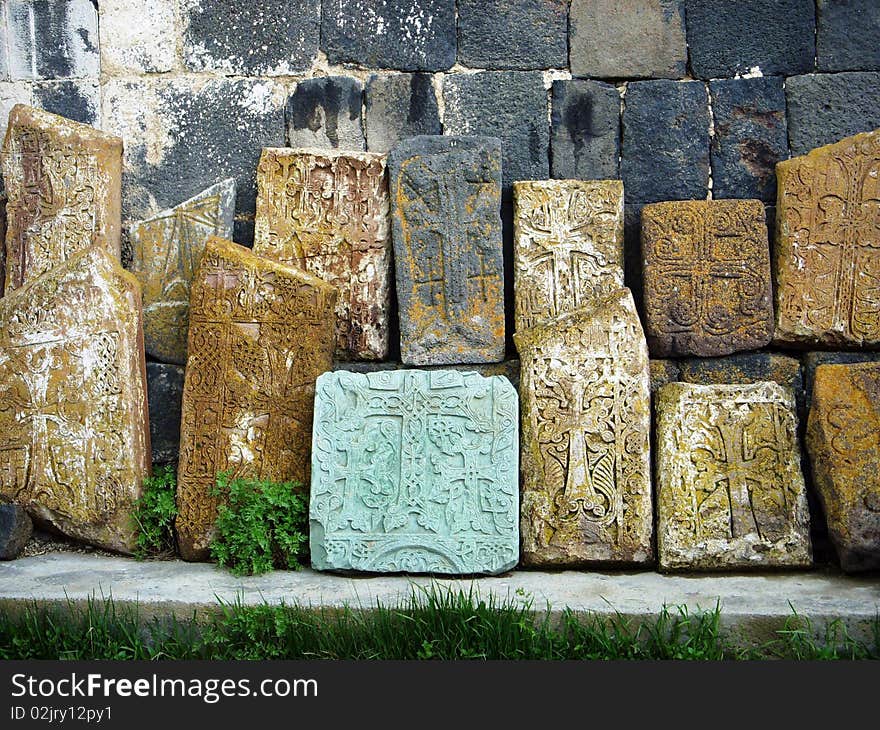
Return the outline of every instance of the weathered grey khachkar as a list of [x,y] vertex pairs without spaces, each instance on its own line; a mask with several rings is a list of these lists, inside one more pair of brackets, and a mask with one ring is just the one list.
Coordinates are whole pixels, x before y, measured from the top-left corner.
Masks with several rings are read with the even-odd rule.
[[816,368],[807,433],[807,448],[811,460],[814,484],[822,502],[830,534],[843,569],[850,572],[880,569],[880,362],[845,365],[822,365]]
[[191,281],[209,236],[232,239],[235,207],[235,179],[229,178],[208,188],[188,200],[132,225],[128,231],[133,255],[131,270],[141,283],[144,303],[144,335],[146,352],[160,361],[185,365]]
[[672,383],[661,388],[657,395],[657,474],[658,548],[660,569],[728,569],[811,566],[811,551],[808,507],[796,431],[795,403],[792,392],[775,383],[763,382],[745,385],[703,385]]
[[646,342],[630,290],[620,289],[605,298],[514,335],[521,358],[522,439],[521,460],[522,498],[521,528],[523,564],[530,566],[573,566],[600,563],[644,563],[652,560],[653,519],[649,449],[650,405],[649,363]]
[[34,517],[73,538],[120,552],[131,552],[135,548],[137,532],[132,513],[150,469],[150,447],[139,284],[112,255],[100,248],[91,247],[0,299],[0,500],[22,504]]
[[624,200],[622,180],[585,181],[574,180],[514,181],[515,294],[516,330],[521,331],[554,317],[576,309],[623,286]]
[[388,326],[391,280],[391,244],[388,227],[389,209],[385,154],[307,149],[263,148],[257,172],[257,195],[254,252],[306,270],[336,287],[340,293],[337,302],[336,358],[345,359],[383,360],[388,352]]
[[217,514],[217,498],[210,494],[220,472],[230,473],[232,478],[245,477],[273,481],[297,481],[305,487],[308,480],[315,379],[332,367],[336,289],[304,271],[253,254],[249,249],[213,236],[208,241],[192,284],[187,366],[183,391],[177,497],[179,513],[176,522],[179,550],[185,560],[200,560],[208,558]]
[[517,454],[518,446],[518,406],[516,390],[504,376],[485,378],[474,372],[398,370],[363,373],[340,371],[324,374],[318,379],[315,404],[310,507],[310,541],[312,566],[321,570],[466,574],[503,572],[514,567],[519,558]]
[[500,211],[501,193],[501,145],[499,139],[486,137],[418,136],[400,142],[388,156],[394,249],[401,338],[401,359],[405,364],[426,365],[503,361],[505,350],[504,283]]
[[880,142],[879,130],[845,138],[837,143],[812,150],[809,154],[777,164],[778,189],[775,264],[777,309],[776,338],[784,342],[802,342],[841,347],[880,346]]
[[103,248],[120,259],[120,223],[122,156],[123,144],[121,139],[93,128],[41,110],[18,104],[11,110],[2,156],[2,165],[8,200],[8,226],[6,238],[6,290],[11,291],[93,244]]

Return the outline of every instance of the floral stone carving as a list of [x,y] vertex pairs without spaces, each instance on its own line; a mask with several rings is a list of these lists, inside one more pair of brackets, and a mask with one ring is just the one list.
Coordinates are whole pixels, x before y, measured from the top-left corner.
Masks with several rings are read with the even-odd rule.
[[673,383],[662,387],[656,396],[657,428],[658,552],[661,569],[727,569],[810,566],[809,514],[796,434],[796,408],[792,392],[775,383],[761,382],[747,385],[700,385]]
[[516,331],[521,331],[554,317],[576,309],[623,287],[623,252],[624,218],[623,183],[618,180],[583,181],[576,180],[514,181],[515,295]]
[[340,293],[337,303],[336,357],[340,359],[382,360],[388,354],[388,318],[390,295],[391,244],[388,227],[389,210],[385,155],[361,152],[275,148],[263,148],[257,173],[258,188],[254,252],[303,269],[335,286]]
[[600,563],[643,563],[653,560],[653,519],[649,454],[650,398],[649,360],[645,340],[630,290],[620,289],[607,297],[514,336],[521,358],[522,437],[521,464],[522,492],[521,526],[523,563],[530,566],[573,566]]
[[150,468],[150,452],[145,365],[142,338],[140,286],[107,251],[93,246],[0,299],[0,500],[22,504],[33,517],[78,540],[125,553],[133,551],[137,534],[132,512]]
[[209,236],[232,239],[235,204],[235,179],[229,178],[210,187],[185,202],[132,225],[129,234],[133,255],[131,270],[142,284],[144,303],[144,334],[146,352],[160,361],[185,365],[191,280]]
[[187,364],[183,391],[178,488],[179,515],[176,524],[181,555],[188,560],[207,559],[217,513],[217,501],[210,493],[219,472],[231,473],[232,478],[242,477],[308,483],[309,461],[315,381],[319,374],[332,368],[336,291],[332,286],[303,271],[254,255],[249,249],[215,237],[209,239],[192,284]]
[[2,156],[2,168],[8,199],[6,290],[11,291],[92,245],[101,247],[120,259],[120,216],[123,143],[121,139],[80,123],[18,103],[11,111]]
[[339,371],[322,375],[318,381],[315,407],[310,512],[310,542],[313,567],[322,570],[464,574],[505,572],[515,566],[519,557],[517,460],[518,440],[518,401],[516,391],[505,377],[449,370],[397,370],[362,373]]
[[843,347],[880,345],[880,185],[880,130],[854,136],[777,164],[778,191],[775,260],[777,309],[776,338],[785,342],[802,342]]

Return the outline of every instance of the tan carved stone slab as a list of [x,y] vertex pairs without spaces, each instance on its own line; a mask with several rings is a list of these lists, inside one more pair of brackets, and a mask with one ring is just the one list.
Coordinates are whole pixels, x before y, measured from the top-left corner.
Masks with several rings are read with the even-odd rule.
[[188,560],[207,559],[217,512],[216,498],[209,495],[219,472],[232,472],[232,476],[277,481],[298,481],[308,489],[310,450],[315,383],[319,374],[332,369],[336,289],[308,273],[253,254],[249,249],[213,236],[208,242],[192,284],[187,362],[183,396],[178,484],[178,516],[176,524],[181,555]]
[[391,245],[388,220],[389,204],[385,154],[309,149],[264,148],[257,171],[257,195],[254,252],[306,270],[338,288],[336,356],[341,359],[382,360],[388,353],[388,320],[391,280]]
[[93,246],[0,299],[0,499],[20,503],[35,517],[71,537],[119,552],[130,552],[135,548],[136,531],[131,512],[151,467],[145,368],[142,335],[140,287],[135,279],[105,250]]
[[806,155],[778,163],[776,169],[778,184],[775,259],[777,320],[775,337],[782,342],[802,342],[843,347],[880,345],[880,175],[880,129],[844,139],[838,143],[818,148]]
[[843,569],[850,572],[880,569],[880,362],[844,365],[823,365],[816,368],[806,442],[812,465],[813,481],[822,503],[830,534]]
[[657,474],[658,548],[660,569],[730,569],[810,566],[811,558],[808,508],[796,432],[795,404],[792,392],[775,383],[762,382],[744,385],[702,385],[674,383],[662,387],[656,396],[657,426]]
[[623,287],[623,252],[624,218],[623,183],[617,180],[582,181],[578,180],[514,181],[515,297],[515,324],[518,332],[575,309]]
[[92,245],[101,247],[119,259],[122,156],[123,140],[93,128],[19,103],[11,111],[2,154],[2,166],[8,199],[8,209],[6,290],[11,291]]
[[6,265],[6,249],[5,244],[7,225],[7,214],[6,210],[7,202],[7,197],[4,191],[0,196],[0,298],[4,295],[5,291]]
[[209,236],[232,239],[235,201],[235,179],[227,178],[178,205],[132,225],[128,232],[133,254],[131,270],[142,284],[144,301],[144,331],[146,352],[160,361],[185,365],[191,280]]
[[645,563],[653,560],[653,520],[649,450],[650,404],[649,362],[646,343],[630,290],[622,288],[605,298],[513,336],[521,356],[520,396],[522,407],[521,475],[522,485],[521,531],[523,564],[529,566]]
[[768,237],[763,204],[757,200],[706,200],[700,201],[674,201],[650,204],[643,207],[641,232],[646,333],[652,357],[685,355],[718,356],[765,346],[770,342],[773,332],[772,291]]

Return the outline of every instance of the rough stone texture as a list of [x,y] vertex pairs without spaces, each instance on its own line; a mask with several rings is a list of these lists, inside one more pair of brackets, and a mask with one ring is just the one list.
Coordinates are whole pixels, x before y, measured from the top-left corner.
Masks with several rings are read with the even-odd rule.
[[0,504],[0,560],[13,560],[20,554],[30,539],[33,531],[33,523],[26,511],[21,506],[14,504]]
[[169,464],[177,462],[179,453],[181,408],[185,371],[183,367],[162,363],[148,362],[146,366],[152,455],[152,463],[157,464]]
[[180,555],[187,560],[207,559],[217,513],[217,498],[209,494],[219,472],[230,472],[233,478],[241,477],[308,484],[315,379],[332,368],[333,331],[336,291],[328,284],[307,273],[258,256],[243,247],[216,237],[209,239],[192,284],[188,354],[183,396],[177,497],[179,512],[176,525]]
[[37,82],[32,85],[34,106],[38,106],[47,111],[81,123],[96,126],[100,123],[100,86],[97,80],[64,80],[60,81]]
[[620,78],[680,78],[686,74],[687,48],[685,34],[684,0],[618,0],[612,3],[605,0],[572,0],[570,15],[570,55],[571,73],[577,76]]
[[97,246],[107,250],[118,259],[120,255],[120,222],[122,155],[122,140],[93,128],[25,105],[16,105],[11,113],[3,149],[2,164],[8,199],[8,211],[6,292],[15,289],[88,247]]
[[23,505],[34,518],[73,538],[120,552],[132,552],[137,534],[131,513],[151,464],[139,284],[109,252],[93,246],[0,300],[0,431],[3,435],[3,448],[0,452],[0,498]]
[[[436,366],[426,366],[418,368],[430,372],[440,370],[446,370],[462,372],[475,372],[486,378],[501,376],[507,378],[516,390],[519,390],[520,372],[520,361],[515,358],[497,363],[465,364],[455,364]],[[385,371],[389,370],[414,369],[414,367],[395,362],[360,362],[334,361],[334,371],[341,370],[357,373],[368,373]]]
[[523,564],[527,566],[576,566],[600,563],[649,563],[653,558],[652,536],[653,525],[649,443],[650,419],[650,387],[648,353],[639,319],[629,290],[620,289],[606,298],[513,336],[521,356],[522,437],[521,458],[522,501],[521,526]]
[[258,169],[258,193],[254,253],[306,270],[335,287],[339,293],[336,306],[336,357],[344,359],[383,359],[388,355],[391,278],[391,245],[388,222],[389,206],[385,154],[333,152],[311,149],[264,148]]
[[661,570],[711,570],[811,566],[809,515],[796,432],[795,404],[792,395],[778,384],[768,382],[745,385],[697,385],[672,382],[657,393],[657,491],[659,563]]
[[770,352],[758,352],[733,355],[716,358],[690,358],[678,361],[679,376],[676,380],[700,385],[749,384],[761,382],[774,382],[788,389],[794,394],[798,409],[799,421],[805,415],[803,379],[800,361],[794,357]]
[[286,99],[286,85],[270,80],[246,80],[191,78],[172,79],[129,79],[109,80],[103,85],[102,126],[125,138],[124,218],[129,221],[147,218],[192,196],[223,178],[235,177],[237,191],[236,209],[239,215],[253,215],[255,210],[255,177],[261,147],[284,145],[283,105]]
[[669,383],[680,381],[680,373],[678,361],[666,359],[651,359],[649,363],[650,385],[651,394],[656,393],[660,388]]
[[628,83],[624,104],[621,171],[628,204],[671,200],[701,199],[706,197],[709,177],[709,123],[708,96],[704,84],[699,82],[677,82],[660,80]]
[[[136,3],[126,0],[101,0],[99,4],[100,66],[105,73],[121,74],[128,73],[160,73],[172,70],[176,62],[177,29],[175,15],[177,0],[140,0]],[[149,18],[149,22],[144,22],[144,18]]]
[[803,357],[804,395],[805,410],[808,410],[811,406],[813,387],[817,368],[821,365],[842,365],[871,362],[880,362],[880,352],[838,352],[817,351],[805,353]]
[[7,224],[7,211],[6,213],[7,197],[5,192],[0,192],[0,298],[2,298],[5,292],[6,249],[5,244]]
[[50,2],[35,0],[5,0],[4,5],[9,58],[9,71],[12,79],[37,79],[97,76],[99,71],[98,30],[98,14],[96,5],[88,0],[57,0]]
[[530,69],[563,68],[568,65],[568,0],[458,0],[458,61],[468,67],[491,69]]
[[880,34],[880,5],[874,0],[817,0],[817,54],[819,71],[876,70],[880,69],[880,45],[876,42]]
[[646,205],[642,211],[642,244],[646,332],[652,356],[686,355],[716,356],[744,350],[761,348],[769,343],[773,334],[772,289],[768,240],[762,202],[755,200],[715,200],[711,201],[676,201]]
[[863,132],[868,132],[880,127],[880,107],[876,102],[876,91],[880,83],[880,72],[852,72],[848,73],[797,76],[786,79],[785,89],[788,113],[788,127],[791,152],[795,155],[803,155],[817,147],[838,142],[844,138]]
[[598,81],[573,79],[553,81],[552,90],[551,133],[551,169],[553,178],[572,179],[615,179],[619,177],[620,133],[620,98],[616,87]]
[[505,572],[515,566],[519,558],[517,453],[518,445],[518,402],[516,392],[504,377],[489,378],[448,370],[405,370],[360,374],[344,372],[325,373],[318,379],[315,402],[310,509],[310,542],[312,567],[322,570],[464,574]]
[[331,0],[322,3],[321,22],[321,47],[331,64],[353,63],[376,68],[392,68],[405,71],[441,71],[449,68],[455,63],[456,53],[455,0]]
[[292,147],[340,148],[349,151],[364,151],[365,139],[361,118],[363,87],[359,80],[342,76],[326,76],[300,81],[287,103],[285,111],[288,139]]
[[518,332],[584,306],[594,299],[603,297],[623,286],[623,183],[617,180],[601,181],[550,180],[514,182],[515,292],[515,325]]
[[228,178],[208,188],[192,198],[129,227],[129,236],[132,252],[131,270],[141,283],[144,307],[144,339],[147,353],[161,361],[184,365],[186,361],[190,287],[207,239],[211,236],[232,239],[235,195],[235,180]]
[[482,135],[498,137],[502,140],[504,186],[507,193],[513,180],[539,180],[549,178],[547,106],[547,94],[541,72],[513,71],[472,73],[445,76],[443,90],[445,107],[444,133],[458,135]]
[[880,363],[854,365],[823,365],[816,370],[812,407],[810,411],[806,443],[812,466],[814,484],[822,502],[831,538],[843,569],[850,572],[880,569],[880,437]]
[[421,365],[502,361],[505,351],[504,286],[500,209],[501,191],[501,143],[496,138],[476,137],[421,136],[402,141],[388,157],[396,282],[399,307],[402,362]]
[[714,123],[714,136],[710,147],[714,198],[758,198],[766,202],[775,202],[776,192],[775,164],[788,156],[788,145],[785,96],[782,77],[714,80],[709,85]]
[[183,60],[187,70],[199,72],[205,71],[248,76],[270,76],[287,75],[309,69],[318,49],[320,0],[262,0],[256,3],[233,0],[183,0],[180,4],[185,26],[183,37]]
[[[13,108],[17,104],[33,105],[33,84],[25,81],[18,81],[14,82],[0,82],[0,132],[5,140],[8,117]],[[2,41],[2,36],[0,36],[0,41]]]
[[813,70],[815,50],[815,0],[750,0],[746,2],[731,2],[727,0],[685,0],[690,64],[695,76],[702,78],[727,77],[745,73],[757,67],[765,75],[790,75]]
[[775,245],[776,316],[776,338],[782,342],[802,342],[843,347],[880,345],[880,312],[877,293],[880,277],[880,130],[869,134],[861,134],[776,165],[779,188]]
[[372,75],[365,86],[366,139],[368,149],[375,152],[387,152],[400,140],[417,135],[440,135],[442,131],[436,95],[430,73],[382,75]]

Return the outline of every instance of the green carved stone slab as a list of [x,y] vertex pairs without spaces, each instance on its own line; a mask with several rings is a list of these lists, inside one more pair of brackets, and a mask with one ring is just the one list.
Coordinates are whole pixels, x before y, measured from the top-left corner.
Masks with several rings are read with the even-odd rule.
[[317,381],[313,438],[310,514],[310,540],[312,567],[319,570],[460,574],[501,573],[513,568],[519,559],[518,396],[507,378],[450,370],[400,370],[363,373],[340,371],[323,373]]

